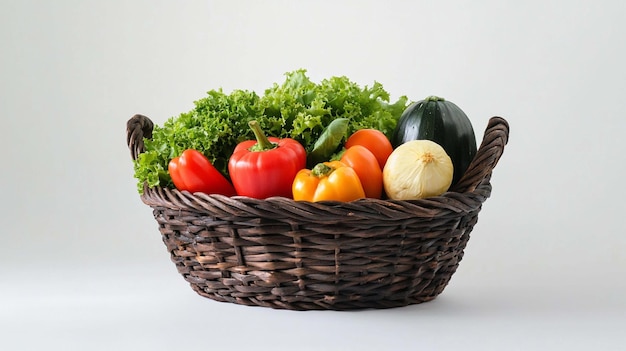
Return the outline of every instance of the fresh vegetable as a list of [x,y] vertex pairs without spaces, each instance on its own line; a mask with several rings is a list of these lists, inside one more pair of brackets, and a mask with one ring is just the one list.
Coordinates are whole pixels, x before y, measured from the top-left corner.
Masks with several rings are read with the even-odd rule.
[[332,121],[325,129],[315,143],[312,150],[307,154],[307,166],[312,167],[317,164],[323,162],[328,161],[339,146],[347,132],[350,120],[347,118],[339,118]]
[[398,146],[389,157],[383,171],[384,188],[388,197],[395,200],[412,200],[441,195],[448,190],[451,184],[454,170],[452,160],[441,146],[431,140],[413,140]]
[[377,159],[372,152],[362,145],[353,145],[346,150],[342,155],[340,161],[355,170],[360,180],[366,197],[379,199],[382,195],[383,185],[382,169],[380,167]]
[[233,184],[238,195],[261,199],[275,196],[292,197],[292,192],[291,186],[297,173],[306,166],[306,151],[300,143],[290,138],[283,138],[267,137],[256,121],[250,121],[249,125],[257,139],[242,142],[237,145],[230,159],[228,168]]
[[300,170],[294,179],[292,191],[294,200],[315,202],[320,201],[341,201],[346,202],[364,198],[365,194],[359,178],[355,170],[339,161],[330,161],[328,162],[320,163],[311,170],[307,169]]
[[353,133],[346,141],[344,147],[347,149],[355,145],[359,145],[363,146],[373,153],[377,160],[381,169],[383,169],[388,157],[392,153],[393,149],[392,145],[387,136],[380,131],[375,129],[361,129]]
[[237,143],[254,138],[247,123],[255,119],[267,134],[280,138],[292,138],[300,142],[309,153],[329,123],[338,118],[348,118],[349,122],[345,137],[359,129],[370,128],[377,129],[390,137],[400,116],[407,106],[407,99],[404,95],[391,104],[389,94],[378,81],[370,87],[362,87],[345,77],[331,77],[316,84],[308,78],[305,70],[297,70],[286,74],[286,80],[281,84],[275,84],[260,94],[244,90],[235,90],[229,95],[221,90],[210,90],[205,97],[194,102],[194,109],[169,119],[161,126],[155,126],[150,140],[145,140],[145,151],[135,160],[135,176],[138,181],[138,191],[142,191],[145,182],[149,187],[162,186],[171,186],[171,179],[167,171],[168,161],[188,148],[196,149],[206,155],[214,166],[228,177],[228,161]]
[[203,154],[196,150],[192,149],[187,149],[178,157],[173,158],[168,165],[168,171],[176,188],[181,191],[185,190],[192,193],[201,192],[208,194],[219,194],[229,196],[235,195],[235,191],[232,184],[217,170]]
[[430,96],[423,100],[411,104],[402,114],[391,138],[391,142],[394,148],[410,140],[426,139],[433,141],[442,146],[452,160],[455,169],[452,183],[455,184],[463,175],[477,152],[476,139],[472,125],[466,114],[455,104],[440,97]]

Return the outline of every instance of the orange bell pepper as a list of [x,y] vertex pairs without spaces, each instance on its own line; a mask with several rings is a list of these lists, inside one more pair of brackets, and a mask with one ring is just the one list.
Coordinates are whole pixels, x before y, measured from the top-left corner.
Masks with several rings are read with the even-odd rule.
[[297,201],[308,201],[312,202],[323,201],[338,201],[347,202],[359,199],[365,197],[365,192],[356,171],[352,168],[339,161],[331,161],[317,164],[313,169],[303,169],[298,172],[295,178],[292,186],[293,198]]
[[354,145],[346,150],[342,155],[340,161],[355,170],[362,184],[366,197],[380,199],[382,195],[383,187],[383,174],[376,157],[372,152],[362,145]]

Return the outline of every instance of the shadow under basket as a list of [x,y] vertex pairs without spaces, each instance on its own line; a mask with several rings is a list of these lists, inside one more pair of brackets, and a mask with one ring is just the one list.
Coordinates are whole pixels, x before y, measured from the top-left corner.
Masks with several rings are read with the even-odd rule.
[[[508,140],[509,128],[507,121],[500,117],[491,117],[476,156],[461,180],[449,191],[440,196],[411,201],[364,199],[351,202],[301,202],[279,197],[262,200],[239,196],[229,197],[218,195],[194,194],[167,188],[145,188],[141,200],[152,209],[164,242],[178,271],[198,294],[217,301],[292,310],[340,310],[399,307],[429,301],[437,297],[446,287],[464,255],[464,250],[483,204],[491,192],[490,178]],[[127,141],[133,160],[144,151],[144,138],[152,138],[153,123],[145,115],[135,115],[127,123]]]

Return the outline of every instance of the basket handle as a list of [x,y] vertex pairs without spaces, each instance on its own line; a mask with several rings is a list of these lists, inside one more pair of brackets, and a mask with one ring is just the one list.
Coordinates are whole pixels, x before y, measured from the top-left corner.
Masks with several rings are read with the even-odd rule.
[[504,118],[496,116],[491,118],[488,122],[482,142],[473,160],[463,176],[450,190],[456,192],[472,192],[482,183],[486,180],[488,181],[494,168],[498,162],[503,153],[505,145],[508,143],[509,131],[509,124]]
[[127,121],[127,144],[130,150],[131,156],[133,160],[137,159],[138,155],[145,151],[144,142],[144,138],[151,138],[154,125],[152,121],[147,117],[141,114],[137,114]]

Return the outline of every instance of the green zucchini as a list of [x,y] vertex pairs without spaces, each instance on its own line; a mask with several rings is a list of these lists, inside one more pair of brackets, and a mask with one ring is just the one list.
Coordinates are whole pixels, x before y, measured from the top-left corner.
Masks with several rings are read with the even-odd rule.
[[455,104],[440,97],[430,96],[423,100],[413,103],[406,108],[400,117],[391,138],[391,142],[394,148],[408,141],[425,139],[433,141],[442,146],[452,161],[454,169],[452,184],[453,186],[463,175],[476,154],[477,148],[475,135],[471,122],[465,113]]

